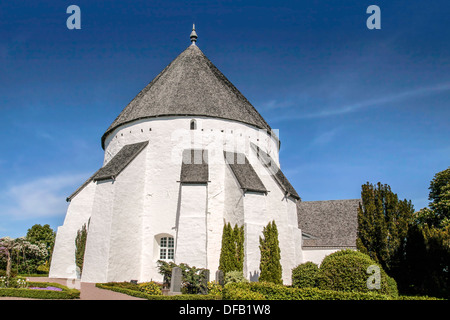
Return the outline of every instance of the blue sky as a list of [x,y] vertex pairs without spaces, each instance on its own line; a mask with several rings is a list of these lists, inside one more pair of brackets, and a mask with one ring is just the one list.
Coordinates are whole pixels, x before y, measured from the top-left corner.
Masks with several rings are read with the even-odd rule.
[[[450,4],[442,0],[430,1],[329,0],[315,1],[84,1],[10,1],[0,3],[0,223],[0,236],[22,237],[33,224],[49,224],[54,230],[63,223],[67,206],[65,198],[101,166],[103,158],[100,138],[121,110],[168,64],[188,46],[192,23],[196,24],[199,47],[206,55],[250,101],[272,127],[279,130],[281,141],[280,159],[283,170],[304,201],[359,198],[362,183],[388,183],[401,199],[410,199],[417,210],[428,205],[428,186],[434,174],[450,166],[450,29],[448,23]],[[67,6],[77,4],[81,10],[81,30],[70,30],[66,28]],[[368,30],[366,8],[373,3],[381,8],[381,30]]]

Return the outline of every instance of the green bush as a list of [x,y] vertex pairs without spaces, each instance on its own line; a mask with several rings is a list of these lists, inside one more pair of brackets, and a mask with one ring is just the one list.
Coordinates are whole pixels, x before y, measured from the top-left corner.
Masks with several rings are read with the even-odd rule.
[[75,251],[75,259],[76,265],[79,269],[81,273],[82,273],[84,261],[84,257],[86,245],[87,237],[87,229],[86,224],[84,224],[81,229],[77,231],[77,235],[75,241],[76,250]]
[[319,269],[317,264],[310,262],[302,263],[292,270],[292,286],[299,288],[311,287],[315,287],[316,283],[316,277]]
[[151,300],[220,300],[222,295],[217,295],[209,294],[205,295],[197,294],[183,294],[170,296],[160,295],[156,295],[148,294],[137,289],[131,289],[121,285],[117,285],[117,283],[97,283],[96,287],[121,293],[140,298]]
[[[6,270],[0,269],[0,277],[6,277]],[[17,276],[17,272],[13,270],[11,270],[11,272],[10,276],[13,277]]]
[[0,288],[26,288],[28,285],[26,278],[20,276],[10,277],[4,276],[0,276]]
[[135,283],[129,282],[125,282],[110,282],[106,284],[108,287],[117,288],[131,289],[130,290],[140,291],[139,286],[140,285]]
[[184,263],[181,263],[178,265],[172,262],[168,262],[161,260],[157,260],[158,265],[159,273],[163,275],[164,280],[164,284],[167,288],[170,286],[172,270],[175,267],[180,267],[182,274],[182,287],[181,289],[183,293],[191,294],[195,294],[201,292],[206,289],[203,282],[205,276],[203,272],[206,269],[200,268],[192,267]]
[[323,290],[316,288],[293,288],[266,282],[252,282],[248,283],[232,283],[228,284],[224,287],[223,298],[225,300],[298,300],[390,300],[391,297],[373,292],[364,293],[362,292],[343,292],[328,290]]
[[50,269],[48,261],[45,261],[45,263],[38,266],[36,270],[38,273],[43,274],[47,274],[49,273],[49,269]]
[[226,273],[224,280],[225,284],[230,283],[230,282],[233,283],[248,282],[248,280],[243,276],[243,272],[241,271],[230,271]]
[[[367,292],[374,291],[381,294],[389,295],[395,298],[398,294],[397,287],[394,279],[388,277],[384,270],[367,255],[357,251],[346,249],[330,254],[324,258],[319,268],[317,275],[317,288],[324,290],[328,290],[352,292]],[[369,289],[367,283],[370,276],[367,272],[368,267],[373,265],[378,266],[380,271],[380,289]]]
[[207,283],[208,294],[213,295],[221,295],[223,290],[223,287],[216,281],[211,281]]
[[224,288],[222,296],[223,300],[266,300],[266,299],[263,294],[258,292],[249,290],[246,286],[241,286],[241,284],[245,284],[243,282],[239,283],[235,282],[232,282],[225,285]]
[[140,291],[150,295],[162,295],[162,291],[160,286],[156,283],[152,281],[150,282],[140,283],[138,286]]

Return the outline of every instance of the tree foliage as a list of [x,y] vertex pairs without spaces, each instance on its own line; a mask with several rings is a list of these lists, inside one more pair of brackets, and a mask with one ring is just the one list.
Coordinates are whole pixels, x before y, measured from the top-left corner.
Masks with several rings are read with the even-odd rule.
[[360,251],[369,255],[375,262],[380,263],[383,268],[388,272],[399,268],[403,255],[404,248],[409,225],[414,213],[414,209],[411,201],[405,200],[399,200],[397,194],[393,193],[389,185],[378,182],[375,186],[368,182],[362,186],[361,196],[362,203],[358,209],[358,230],[357,247]]
[[450,218],[449,214],[450,202],[450,167],[436,174],[430,183],[429,190],[429,208],[423,208],[414,214],[414,219],[411,224],[405,251],[405,262],[403,267],[404,273],[404,291],[411,294],[423,294],[446,298],[450,298],[450,279],[449,274],[450,270]]
[[206,291],[207,287],[207,283],[205,283],[205,276],[204,272],[206,269],[194,267],[184,263],[176,264],[173,262],[167,262],[163,260],[157,260],[158,265],[159,273],[163,275],[164,283],[164,287],[170,287],[171,280],[172,274],[172,269],[176,267],[181,268],[182,278],[182,292],[188,294],[197,294]]
[[436,173],[430,184],[429,189],[430,190],[428,200],[430,200],[429,204],[429,208],[422,208],[416,215],[416,223],[422,226],[426,224],[430,227],[435,227],[440,228],[444,227],[450,223],[450,166],[449,168],[440,172]]
[[402,294],[426,295],[446,298],[450,297],[450,225],[449,220],[450,192],[450,168],[436,174],[430,183],[429,190],[429,208],[424,208],[414,213],[410,201],[399,201],[387,185],[379,183],[375,186],[368,183],[362,186],[362,204],[358,211],[358,232],[357,245],[358,249],[367,254],[382,266],[390,276],[394,277]]
[[281,253],[279,245],[278,234],[277,225],[276,227],[275,221],[271,221],[263,230],[263,238],[261,237],[259,238],[261,255],[260,262],[260,272],[259,281],[263,281],[270,282],[277,284],[282,284],[282,268],[280,260],[281,258]]
[[35,244],[29,241],[24,237],[13,239],[9,237],[0,239],[0,266],[5,269],[7,275],[11,275],[11,272],[17,273],[36,273],[38,266],[42,265],[48,260],[49,254],[44,243],[38,242]]
[[51,252],[53,248],[55,240],[56,234],[47,223],[43,227],[39,224],[35,224],[27,231],[26,240],[34,244],[41,243],[45,244],[46,247],[49,252]]
[[236,223],[234,229],[230,223],[226,223],[223,228],[221,252],[219,262],[219,269],[225,273],[232,271],[243,271],[244,251],[244,226],[239,227]]
[[84,261],[85,247],[86,249],[87,231],[86,224],[84,224],[81,229],[77,231],[77,235],[75,241],[76,248],[75,253],[75,257],[76,265],[79,269],[81,275],[83,268]]

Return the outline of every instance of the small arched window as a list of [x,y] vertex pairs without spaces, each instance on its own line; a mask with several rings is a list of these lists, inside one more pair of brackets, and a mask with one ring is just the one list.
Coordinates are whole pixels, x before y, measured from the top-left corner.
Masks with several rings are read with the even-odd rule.
[[195,120],[193,120],[195,119],[191,120],[190,125],[190,130],[195,130],[197,129],[197,125]]

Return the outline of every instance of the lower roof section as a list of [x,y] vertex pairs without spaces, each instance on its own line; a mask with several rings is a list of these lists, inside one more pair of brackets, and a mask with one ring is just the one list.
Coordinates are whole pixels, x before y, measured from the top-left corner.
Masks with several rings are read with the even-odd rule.
[[115,179],[133,160],[148,144],[148,141],[126,145],[104,166],[97,171],[87,180],[73,193],[65,201],[70,201],[75,196],[85,187],[92,181],[98,181],[102,180]]
[[233,173],[237,180],[240,187],[245,191],[251,191],[256,192],[267,193],[267,190],[261,180],[248,160],[244,154],[240,153],[230,152],[224,151],[224,156],[226,161]]
[[305,201],[297,202],[297,210],[299,227],[304,235],[303,240],[303,248],[317,248],[355,247],[356,243],[358,223],[357,218],[357,212],[361,199],[348,199],[346,200],[310,201]]
[[271,175],[288,196],[290,196],[297,200],[302,200],[298,194],[287,178],[276,164],[276,162],[271,158],[269,154],[260,149],[258,146],[251,142],[251,146],[256,153],[258,158],[261,162],[269,171]]
[[184,149],[182,156],[182,163],[180,177],[180,183],[207,183],[209,178],[208,157],[208,151],[201,149]]

